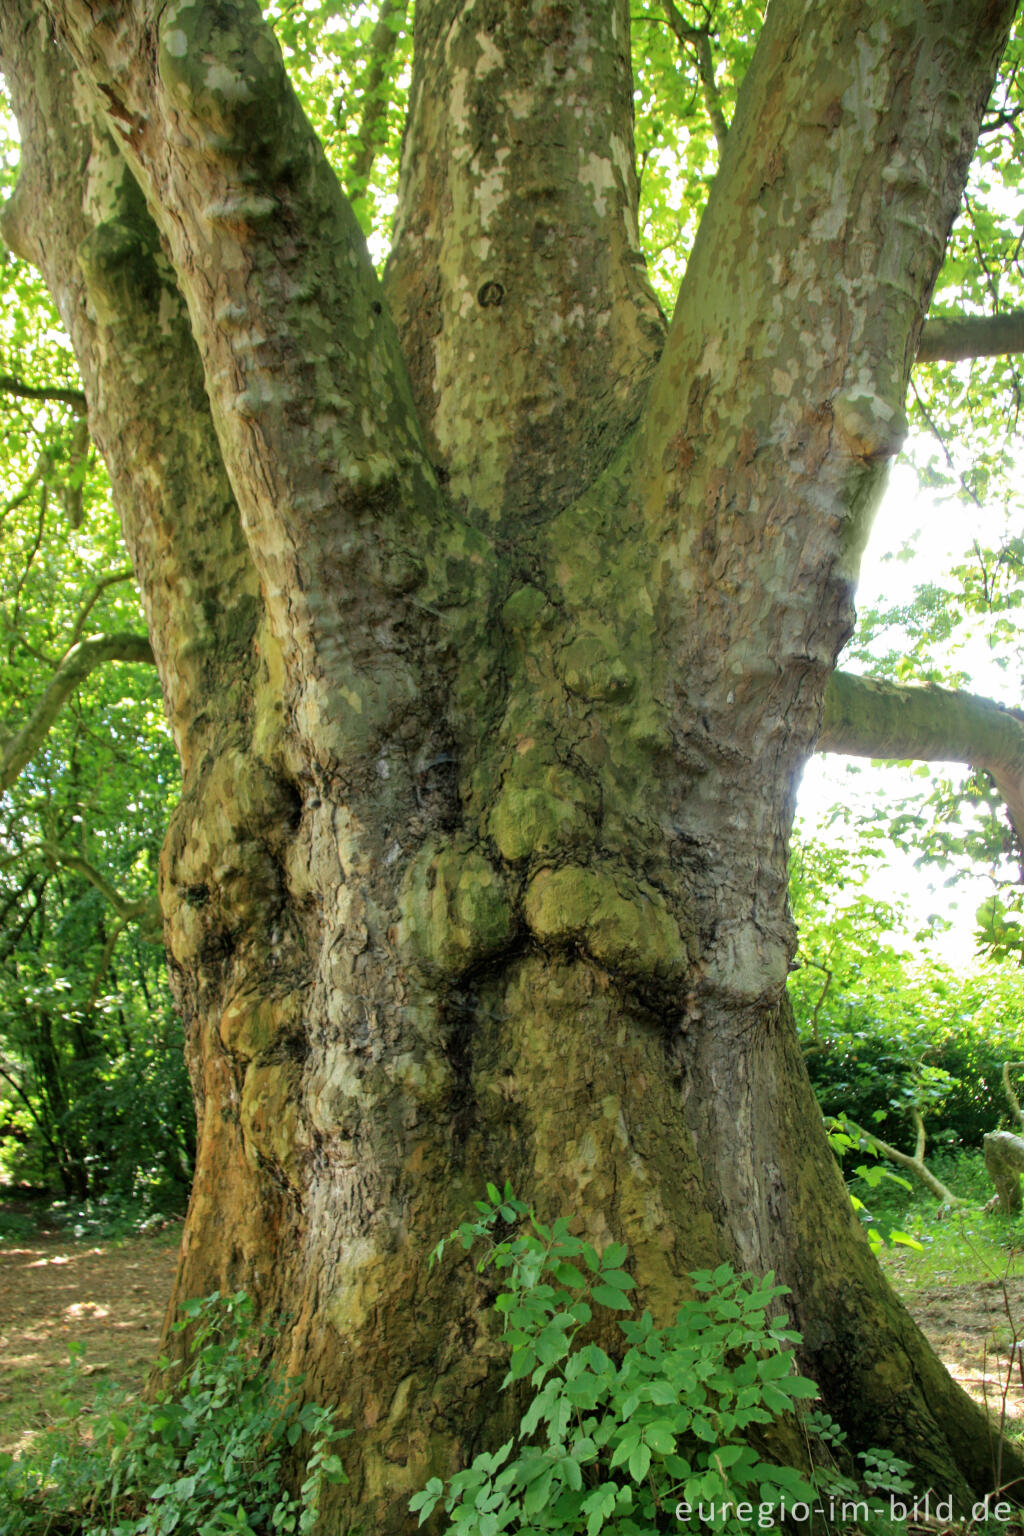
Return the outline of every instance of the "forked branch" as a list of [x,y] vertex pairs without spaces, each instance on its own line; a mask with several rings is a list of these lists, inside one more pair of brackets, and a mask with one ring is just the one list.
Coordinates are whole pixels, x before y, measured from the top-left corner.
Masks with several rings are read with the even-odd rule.
[[691,48],[694,52],[706,108],[715,136],[720,156],[724,147],[728,130],[717,85],[709,30],[689,25],[672,0],[662,0],[662,8],[680,47],[684,49]]
[[59,866],[69,869],[80,875],[102,895],[120,919],[126,922],[139,922],[142,938],[148,942],[160,942],[162,920],[158,899],[155,891],[138,898],[127,897],[115,887],[105,875],[81,855],[72,852],[47,839],[24,844],[16,856],[19,860],[34,856],[52,867]]
[[873,1150],[910,1173],[947,1206],[956,1207],[965,1204],[928,1169],[924,1161],[925,1137],[923,1118],[915,1106],[910,1111],[915,1127],[915,1151],[913,1155],[906,1154],[845,1116],[845,1123],[847,1128],[862,1139]]

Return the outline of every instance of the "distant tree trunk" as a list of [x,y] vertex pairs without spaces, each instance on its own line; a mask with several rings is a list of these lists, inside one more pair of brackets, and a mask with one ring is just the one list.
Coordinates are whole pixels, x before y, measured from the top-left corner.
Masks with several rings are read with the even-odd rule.
[[664,326],[638,246],[626,0],[488,8],[421,0],[395,248],[381,289],[354,221],[286,83],[276,46],[249,0],[6,2],[0,36],[26,151],[4,235],[44,271],[72,336],[142,590],[185,783],[161,864],[166,936],[199,1108],[201,1142],[176,1295],[245,1286],[282,1324],[280,1355],[354,1426],[346,1512],[369,1530],[406,1530],[408,1493],[492,1439],[497,1415],[494,1343],[469,1269],[428,1275],[425,1256],[490,1178],[507,1179],[544,1214],[575,1212],[591,1240],[628,1243],[645,1305],[665,1321],[686,1293],[688,1270],[726,1260],[790,1284],[805,1364],[856,1446],[887,1445],[911,1459],[920,1482],[964,1502],[991,1478],[988,1429],[888,1289],[852,1215],[801,1059],[784,985],[794,946],[785,872],[796,780],[819,728],[826,683],[852,624],[852,582],[886,465],[900,447],[908,372],[1013,5],[772,1],[671,326]]
[[986,1168],[996,1188],[996,1194],[986,1207],[986,1210],[1000,1209],[1005,1215],[1020,1211],[1022,1202],[1019,1178],[1024,1170],[1024,1138],[1005,1131],[986,1134],[983,1139]]

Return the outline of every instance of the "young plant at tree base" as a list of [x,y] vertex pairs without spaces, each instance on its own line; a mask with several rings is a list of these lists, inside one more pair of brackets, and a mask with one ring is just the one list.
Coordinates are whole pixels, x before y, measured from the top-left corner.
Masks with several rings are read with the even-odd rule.
[[[257,1346],[270,1327],[256,1328],[251,1298],[239,1293],[225,1298],[216,1294],[186,1304],[176,1331],[191,1330],[184,1373],[175,1389],[162,1391],[152,1406],[114,1404],[93,1421],[91,1438],[83,1439],[79,1427],[62,1421],[23,1457],[0,1456],[0,1527],[6,1536],[38,1536],[65,1527],[85,1536],[254,1536],[304,1536],[315,1527],[323,1484],[348,1480],[332,1445],[350,1432],[333,1427],[334,1410],[300,1400],[301,1379],[284,1379],[261,1370]],[[303,1435],[309,1439],[299,1493],[287,1490],[284,1463]]]
[[[707,1524],[724,1531],[746,1529],[735,1508],[743,1503],[774,1511],[815,1499],[815,1489],[794,1468],[765,1463],[747,1441],[747,1434],[817,1394],[815,1383],[795,1373],[791,1346],[801,1337],[768,1312],[787,1288],[721,1266],[690,1274],[697,1297],[681,1308],[673,1325],[656,1329],[648,1311],[617,1323],[627,1348],[619,1362],[582,1336],[599,1308],[629,1313],[634,1280],[623,1268],[628,1250],[616,1243],[600,1251],[571,1233],[565,1217],[545,1226],[506,1184],[503,1194],[491,1183],[474,1219],[453,1232],[466,1250],[482,1240],[489,1246],[478,1267],[502,1270],[508,1285],[493,1304],[502,1315],[510,1362],[503,1386],[527,1379],[536,1392],[521,1419],[518,1437],[479,1455],[446,1483],[435,1477],[410,1501],[422,1524],[441,1501],[460,1536],[493,1536],[505,1529],[637,1536],[675,1518],[676,1505],[687,1504]],[[524,1221],[529,1228],[510,1238],[495,1238],[496,1227]],[[432,1264],[444,1253],[444,1241],[433,1251]]]

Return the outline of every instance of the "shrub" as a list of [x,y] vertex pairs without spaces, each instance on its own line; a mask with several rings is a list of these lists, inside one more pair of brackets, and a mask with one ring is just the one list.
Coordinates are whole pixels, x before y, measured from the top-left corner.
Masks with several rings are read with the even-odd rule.
[[[477,1201],[478,1218],[452,1233],[466,1249],[483,1240],[488,1248],[478,1267],[502,1270],[507,1287],[493,1304],[503,1317],[509,1364],[504,1386],[527,1379],[535,1393],[520,1422],[519,1435],[492,1452],[483,1452],[446,1483],[435,1477],[410,1501],[422,1524],[441,1502],[459,1536],[494,1536],[505,1529],[630,1536],[675,1525],[676,1505],[688,1503],[703,1521],[722,1531],[750,1531],[734,1511],[740,1503],[775,1512],[816,1499],[814,1489],[795,1469],[762,1461],[747,1435],[791,1410],[798,1399],[816,1396],[814,1383],[795,1373],[791,1345],[799,1341],[782,1316],[769,1315],[786,1288],[736,1273],[727,1265],[690,1275],[696,1294],[668,1328],[655,1328],[649,1312],[617,1323],[626,1349],[619,1361],[585,1338],[595,1308],[629,1313],[634,1282],[623,1267],[628,1251],[617,1243],[600,1252],[571,1233],[565,1218],[546,1226],[519,1200],[489,1184],[487,1201]],[[495,1227],[523,1221],[529,1229],[514,1237],[495,1241]]]
[[[285,1379],[261,1369],[257,1347],[270,1329],[255,1326],[252,1301],[243,1292],[225,1298],[217,1294],[186,1305],[177,1330],[189,1330],[185,1366],[176,1388],[163,1390],[152,1405],[112,1401],[96,1415],[91,1435],[84,1434],[82,1418],[61,1420],[21,1457],[0,1456],[0,1525],[6,1536],[38,1536],[65,1531],[80,1536],[260,1536],[309,1532],[315,1523],[322,1484],[345,1480],[341,1463],[330,1447],[346,1433],[333,1428],[333,1410],[301,1401],[301,1379]],[[287,1490],[284,1465],[302,1436],[309,1437],[304,1479],[298,1494]]]

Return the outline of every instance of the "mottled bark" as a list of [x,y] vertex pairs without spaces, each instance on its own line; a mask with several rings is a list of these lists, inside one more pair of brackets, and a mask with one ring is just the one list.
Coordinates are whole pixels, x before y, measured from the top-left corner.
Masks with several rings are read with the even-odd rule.
[[999,1131],[984,1135],[983,1142],[986,1168],[996,1188],[996,1194],[985,1209],[999,1209],[1006,1215],[1021,1211],[1020,1175],[1024,1170],[1024,1139],[1010,1132]]
[[234,946],[247,956],[257,985],[279,987],[279,949],[266,956],[266,932],[282,904],[275,850],[292,827],[296,794],[276,763],[280,661],[262,618],[263,608],[212,422],[201,367],[182,298],[137,186],[109,134],[87,112],[47,20],[29,0],[11,0],[0,9],[0,53],[25,142],[17,189],[3,210],[1,231],[6,242],[43,271],[73,343],[89,401],[91,430],[104,455],[140,588],[170,723],[182,761],[183,789],[165,843],[161,870],[166,925],[178,936],[169,954],[172,978],[185,1021],[199,1135],[193,1202],[197,1225],[185,1234],[186,1256],[206,1213],[212,1213],[223,1254],[266,1247],[286,1230],[279,1191],[272,1186],[254,1201],[240,1126],[222,1111],[239,1093],[232,1065],[211,1043],[226,957]]
[[627,0],[583,0],[576,5],[489,6],[484,15],[456,0],[426,0],[416,6],[414,70],[402,160],[400,201],[386,283],[430,449],[455,500],[467,504],[470,516],[510,536],[516,527],[545,520],[579,494],[615,453],[639,412],[644,387],[663,338],[664,323],[646,277],[637,228],[637,186],[633,136]]
[[[740,104],[667,340],[637,249],[626,4],[467,6],[421,0],[396,247],[384,291],[253,3],[71,0],[46,6],[84,93],[141,185],[156,232],[102,135],[68,155],[53,124],[80,134],[32,0],[16,0],[0,33],[30,148],[14,224],[30,232],[47,182],[65,187],[67,238],[33,250],[63,302],[153,624],[153,646],[186,762],[186,792],[163,858],[166,934],[202,1105],[199,1162],[178,1294],[241,1286],[284,1313],[279,1352],[354,1426],[346,1510],[368,1530],[404,1530],[408,1492],[491,1438],[500,1419],[494,1341],[467,1267],[430,1278],[424,1258],[489,1177],[508,1178],[547,1215],[572,1210],[592,1240],[629,1243],[645,1304],[667,1319],[685,1292],[687,1270],[727,1259],[790,1284],[808,1368],[857,1445],[892,1444],[926,1483],[963,1501],[990,1476],[988,1430],[887,1289],[847,1203],[803,1066],[784,989],[794,939],[785,896],[794,780],[817,735],[827,679],[852,621],[851,590],[872,504],[900,437],[907,375],[1012,6],[774,2]],[[75,289],[82,240],[92,275],[99,191],[131,231],[118,282]],[[191,474],[188,503],[158,492]]]

